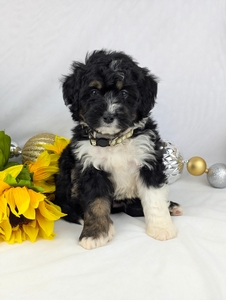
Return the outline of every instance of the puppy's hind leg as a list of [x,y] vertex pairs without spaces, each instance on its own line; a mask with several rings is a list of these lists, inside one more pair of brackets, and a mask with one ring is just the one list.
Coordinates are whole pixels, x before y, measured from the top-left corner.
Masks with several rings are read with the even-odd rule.
[[179,216],[183,215],[183,208],[177,203],[170,201],[169,207],[169,211],[171,216]]

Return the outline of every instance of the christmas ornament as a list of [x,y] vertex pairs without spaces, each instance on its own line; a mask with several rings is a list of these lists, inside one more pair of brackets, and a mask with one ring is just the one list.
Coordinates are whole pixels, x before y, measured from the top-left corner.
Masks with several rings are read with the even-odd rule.
[[162,144],[163,156],[163,162],[165,166],[166,170],[165,172],[168,178],[169,185],[179,179],[182,173],[184,164],[186,164],[187,169],[190,174],[194,176],[200,176],[205,173],[207,173],[207,179],[209,183],[212,187],[219,188],[226,188],[226,165],[222,163],[217,163],[208,168],[206,163],[204,159],[198,156],[194,156],[187,161],[184,160],[177,147],[170,142],[165,142],[165,140]]
[[163,162],[165,166],[166,170],[165,172],[167,176],[168,180],[169,185],[170,184],[174,182],[178,179],[179,179],[182,173],[184,167],[184,163],[183,158],[178,149],[175,145],[168,141],[164,141],[161,148],[163,151]]
[[213,165],[208,169],[207,178],[207,179],[210,184],[211,185],[216,188],[225,188],[226,186],[226,165],[221,163],[217,163]]
[[17,143],[13,141],[11,141],[10,150],[10,158],[17,157],[21,155],[22,153],[21,149]]
[[38,134],[29,139],[25,144],[22,151],[22,160],[23,164],[25,161],[36,161],[37,157],[46,149],[41,145],[48,144],[53,144],[55,139],[55,135],[50,133],[40,133],[42,134]]
[[43,133],[36,135],[29,139],[25,144],[22,150],[15,141],[11,141],[10,150],[10,158],[17,157],[21,155],[22,155],[22,162],[29,161],[35,161],[40,154],[46,149],[42,146],[52,144],[54,143],[55,135],[50,133]]
[[207,166],[205,160],[200,157],[196,156],[188,160],[187,165],[187,169],[190,174],[194,176],[199,176],[203,174],[208,171],[207,168]]
[[195,176],[199,176],[205,173],[207,173],[207,179],[210,185],[216,188],[225,188],[226,186],[226,165],[222,163],[217,163],[213,165],[208,169],[205,161],[203,158],[196,156],[188,160],[187,165],[187,169],[189,173]]
[[163,162],[166,168],[166,174],[168,178],[168,183],[172,183],[177,180],[181,176],[183,169],[184,164],[186,164],[189,173],[194,176],[199,176],[207,172],[207,179],[209,183],[212,187],[219,188],[226,188],[226,165],[221,163],[214,164],[209,168],[207,168],[207,164],[203,158],[198,156],[194,156],[187,161],[185,161],[176,146],[169,142],[162,142],[163,158]]

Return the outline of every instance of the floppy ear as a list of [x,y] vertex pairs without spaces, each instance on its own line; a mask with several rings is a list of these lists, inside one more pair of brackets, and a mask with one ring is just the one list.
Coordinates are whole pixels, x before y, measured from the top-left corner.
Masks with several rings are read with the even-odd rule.
[[84,72],[85,65],[81,63],[75,62],[72,65],[72,74],[69,75],[64,77],[63,82],[62,88],[63,90],[63,97],[65,104],[70,107],[69,108],[72,114],[72,117],[74,121],[78,121],[79,117],[79,91],[81,86],[81,82],[82,76]]
[[152,76],[146,68],[142,68],[142,77],[141,77],[139,86],[140,90],[141,98],[140,107],[143,117],[149,116],[148,115],[150,111],[154,106],[157,93],[157,79],[153,74]]

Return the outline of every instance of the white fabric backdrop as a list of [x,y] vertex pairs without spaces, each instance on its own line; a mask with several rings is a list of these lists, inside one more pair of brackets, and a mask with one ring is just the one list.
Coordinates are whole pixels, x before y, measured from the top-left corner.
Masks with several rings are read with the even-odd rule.
[[176,143],[186,158],[196,155],[201,155],[211,163],[225,162],[226,141],[225,137],[226,125],[225,119],[226,111],[225,97],[226,93],[226,15],[226,5],[224,0],[173,0],[151,1],[117,0],[85,0],[81,1],[39,0],[35,1],[15,0],[1,1],[0,79],[0,96],[1,106],[0,127],[6,130],[21,146],[34,134],[49,131],[70,137],[70,131],[72,124],[68,110],[63,103],[59,79],[69,72],[69,66],[74,59],[83,61],[87,51],[104,48],[116,50],[122,50],[131,55],[143,66],[147,67],[160,78],[157,106],[154,110],[154,116],[158,121],[162,137]]
[[[62,99],[60,80],[63,74],[68,74],[72,60],[84,60],[86,52],[103,48],[124,51],[133,56],[143,67],[147,67],[160,78],[157,104],[153,112],[155,118],[158,122],[162,137],[176,144],[180,149],[185,159],[195,155],[201,155],[209,165],[218,162],[226,163],[226,121],[226,0],[142,0],[138,1],[132,0],[0,0],[0,130],[4,129],[21,147],[29,138],[38,133],[49,132],[70,137],[73,124],[69,112]],[[180,202],[185,207],[185,216],[173,219],[180,231],[177,239],[164,243],[156,242],[144,234],[144,220],[132,218],[122,214],[113,217],[117,232],[116,237],[108,246],[88,252],[79,247],[76,241],[80,232],[80,227],[59,221],[56,225],[57,238],[52,242],[39,240],[36,244],[27,243],[12,246],[2,243],[0,247],[0,299],[113,299],[202,300],[225,299],[226,291],[226,207],[225,190],[217,190],[207,185],[205,176],[197,178],[192,177],[185,172],[181,179],[171,186],[171,200]]]

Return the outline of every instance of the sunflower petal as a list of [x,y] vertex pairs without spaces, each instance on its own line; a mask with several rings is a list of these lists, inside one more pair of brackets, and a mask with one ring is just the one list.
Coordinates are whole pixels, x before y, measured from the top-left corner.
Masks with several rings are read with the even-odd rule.
[[7,175],[8,174],[9,174],[14,178],[16,178],[19,174],[21,171],[23,167],[23,165],[15,165],[17,166],[13,166],[8,168],[3,171],[0,172],[0,181],[4,181],[4,180]]
[[48,210],[52,212],[57,218],[57,220],[64,216],[68,215],[66,214],[61,211],[61,207],[53,203],[47,199],[45,201],[46,207],[48,207]]
[[55,139],[54,146],[55,144],[58,151],[56,151],[56,153],[61,154],[62,152],[70,142],[70,140],[65,138],[66,137],[58,137],[56,134]]
[[10,223],[8,219],[6,220],[4,220],[0,222],[0,236],[2,236],[5,241],[9,241],[10,238],[12,233],[12,228]]
[[49,166],[50,162],[50,156],[47,150],[45,151],[44,151],[40,154],[35,162],[31,162],[28,164],[30,173],[34,173],[34,174],[41,168]]
[[48,151],[43,151],[38,157],[36,163],[38,164],[36,165],[43,166],[48,166],[50,163],[50,153],[49,155]]
[[47,181],[34,181],[35,186],[38,186],[42,188],[43,189],[43,193],[51,193],[55,192],[56,188],[54,181],[53,183],[50,183],[50,181],[46,182]]
[[38,229],[37,224],[36,218],[35,220],[33,220],[30,222],[29,223],[30,226],[34,228],[37,227]]
[[18,243],[22,243],[23,239],[22,234],[22,232],[19,226],[19,225],[15,227],[14,226],[11,237],[8,241],[8,243],[12,244],[16,242]]
[[26,234],[31,242],[35,242],[37,238],[39,230],[39,228],[37,227],[30,226],[30,223],[22,226],[23,228],[23,230]]
[[46,200],[42,202],[41,202],[38,208],[42,216],[50,220],[57,220],[66,215],[62,213],[59,207],[47,200]]
[[54,143],[52,144],[44,144],[42,145],[44,148],[57,154],[61,154],[64,149],[69,144],[70,140],[65,138],[66,137],[60,137],[56,135],[55,138]]
[[50,154],[50,158],[51,162],[50,160],[50,165],[54,165],[58,167],[58,163],[60,156],[60,154]]
[[29,220],[34,220],[36,216],[36,214],[35,209],[31,206],[29,206],[29,207],[23,214],[24,217]]
[[41,144],[41,146],[45,148],[45,149],[49,151],[53,151],[54,153],[55,149],[55,146],[52,144]]
[[9,185],[3,181],[0,180],[0,194],[2,194],[5,190],[10,188],[10,185]]
[[4,194],[0,195],[0,220],[5,219],[7,216],[7,202],[4,196]]
[[36,216],[36,212],[35,210],[39,205],[40,202],[44,201],[46,197],[43,194],[35,192],[35,191],[28,189],[27,191],[30,197],[30,201],[28,209],[23,213],[24,217],[30,220],[34,220]]
[[37,209],[37,215],[36,215],[37,217],[36,218],[39,225],[48,237],[49,236],[52,234],[54,227],[54,221],[46,219],[46,218],[42,216],[40,212]]
[[33,175],[33,180],[36,181],[46,180],[50,177],[55,174],[59,171],[59,168],[55,166],[51,166],[53,165],[49,166],[45,166],[41,168],[36,170]]
[[16,212],[16,208],[14,196],[14,188],[10,188],[9,190],[5,191],[5,193],[4,194],[10,209],[10,210],[15,216],[20,217],[17,211]]
[[26,187],[15,187],[17,188],[12,188],[14,195],[15,203],[18,210],[18,214],[20,215],[24,213],[28,209],[30,201],[30,196],[28,192]]
[[37,208],[38,207],[40,202],[44,201],[45,197],[46,196],[41,193],[37,192],[36,192],[30,189],[28,189],[28,191],[30,198],[30,204],[33,208]]
[[41,227],[39,230],[39,236],[44,239],[51,240],[53,240],[56,235],[53,231],[52,234],[48,236],[45,232],[46,231],[41,230],[43,229]]

